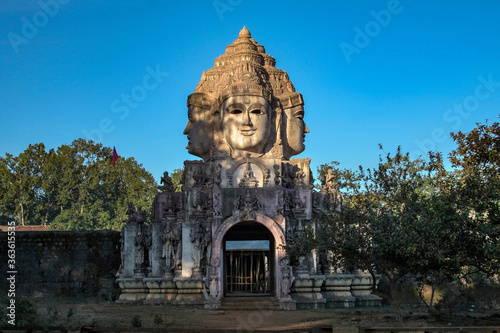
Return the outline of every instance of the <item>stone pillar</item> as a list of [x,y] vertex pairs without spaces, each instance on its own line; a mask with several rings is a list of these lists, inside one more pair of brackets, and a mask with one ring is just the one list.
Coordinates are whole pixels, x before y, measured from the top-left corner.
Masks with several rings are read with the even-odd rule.
[[203,294],[203,282],[202,278],[174,278],[174,282],[177,288],[177,294],[175,299],[174,304],[181,305],[204,305],[205,298]]
[[326,276],[325,282],[322,293],[324,298],[327,299],[326,308],[350,308],[355,306],[356,297],[351,294],[351,286],[354,276],[351,274],[335,274],[331,276]]
[[296,310],[296,301],[291,298],[290,294],[292,285],[295,279],[293,276],[292,269],[289,265],[288,260],[282,260],[279,265],[279,269],[277,273],[277,281],[279,281],[278,293],[279,297],[279,304],[281,310]]
[[[372,278],[371,274],[365,271],[359,270],[354,271],[354,277],[351,286],[351,291],[352,295],[356,297],[356,306],[381,306],[382,298],[373,294],[372,293]],[[378,280],[377,283],[378,286]]]
[[189,278],[192,274],[192,270],[194,266],[194,262],[192,256],[193,255],[192,250],[192,244],[190,240],[191,226],[185,225],[188,223],[184,223],[182,227],[182,273],[180,277],[185,278]]
[[123,228],[123,267],[123,275],[116,280],[121,290],[121,294],[117,302],[121,303],[142,302],[146,297],[148,293],[148,290],[142,279],[136,272],[136,264],[135,260],[136,254],[135,239],[137,232],[138,225],[134,223],[128,223]]
[[[217,267],[208,266],[206,270],[206,276],[202,285],[203,289],[203,293],[205,300],[204,304],[204,308],[210,310],[220,309],[221,307],[222,292],[219,287],[218,281],[219,275],[217,271]],[[208,285],[208,290],[206,288]]]
[[294,281],[293,285],[291,289],[291,295],[292,299],[296,301],[296,309],[300,310],[307,309],[325,309],[326,298],[325,300],[321,293],[321,287],[325,280],[323,276],[313,276],[309,277],[304,276],[300,277],[296,277]]
[[123,227],[123,240],[124,262],[123,273],[124,271],[123,278],[129,278],[134,275],[135,263],[135,244],[134,244],[136,232],[137,225],[133,224],[128,224]]
[[155,223],[153,222],[151,227],[152,247],[151,249],[152,253],[150,256],[152,258],[152,262],[150,263],[151,271],[149,278],[160,278],[163,272],[164,262],[161,257],[162,256],[163,244],[161,240],[161,236],[163,232],[163,225],[159,223]]

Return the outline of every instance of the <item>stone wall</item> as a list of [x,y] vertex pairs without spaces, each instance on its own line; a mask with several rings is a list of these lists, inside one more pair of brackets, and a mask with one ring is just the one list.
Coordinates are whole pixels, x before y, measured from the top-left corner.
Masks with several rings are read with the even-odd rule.
[[[90,297],[94,296],[107,297],[113,293],[118,295],[119,291],[115,282],[115,275],[120,265],[120,233],[115,231],[91,231],[75,232],[54,231],[50,232],[16,232],[15,238],[16,250],[16,295],[47,296],[65,295]],[[0,232],[1,253],[0,257],[2,270],[0,284],[0,290],[7,290],[7,281],[5,277],[7,265],[7,232]]]

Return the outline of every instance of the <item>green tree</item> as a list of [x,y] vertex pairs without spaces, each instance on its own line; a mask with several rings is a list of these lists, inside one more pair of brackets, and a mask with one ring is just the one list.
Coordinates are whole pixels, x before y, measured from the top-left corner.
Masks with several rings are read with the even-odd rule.
[[177,168],[172,171],[174,172],[171,172],[172,184],[173,182],[175,192],[180,192],[182,189],[183,176],[184,172],[184,167],[180,168]]
[[0,157],[0,209],[2,221],[2,224],[6,225],[10,220],[17,220],[16,211],[15,192],[15,178],[14,174],[12,170],[14,162],[13,159],[13,155],[7,153],[5,157]]
[[387,153],[374,170],[360,168],[357,172],[338,169],[336,163],[320,166],[324,176],[328,167],[333,169],[337,182],[334,189],[342,192],[341,208],[335,205],[321,218],[325,223],[316,235],[317,243],[321,251],[333,251],[339,264],[345,267],[355,267],[368,270],[375,280],[376,272],[388,278],[390,289],[388,293],[375,292],[393,303],[396,314],[400,318],[398,292],[404,278],[408,276],[427,282],[459,281],[467,275],[477,272],[497,275],[500,271],[500,152],[500,127],[497,122],[490,125],[481,125],[467,133],[459,132],[451,136],[457,143],[457,148],[450,154],[453,170],[445,172],[440,154],[430,153],[427,160],[422,159],[412,160],[399,149],[393,157]]
[[54,149],[50,149],[48,153],[45,156],[44,163],[42,164],[40,185],[43,192],[43,197],[42,199],[44,215],[43,220],[43,225],[47,225],[58,215],[57,206],[57,195],[60,190],[59,187],[62,171],[58,156]]
[[[433,270],[442,268],[451,254],[448,248],[439,248],[438,238],[444,237],[447,231],[442,222],[433,218],[434,206],[440,204],[436,189],[440,179],[445,176],[441,156],[437,154],[429,154],[429,162],[422,159],[412,160],[398,148],[396,155],[386,154],[384,158],[380,157],[379,165],[374,170],[361,168],[356,172],[334,169],[334,174],[338,175],[339,182],[337,186],[342,191],[342,209],[332,209],[322,219],[325,223],[318,233],[318,242],[321,252],[332,251],[337,262],[344,267],[354,267],[369,271],[373,278],[373,288],[375,293],[390,301],[394,307],[397,318],[401,318],[399,292],[404,277],[430,274]],[[388,279],[390,290],[386,293],[375,290],[376,274],[381,274]]]
[[[157,191],[157,185],[152,175],[148,172],[133,158],[120,158],[113,167],[112,162],[112,149],[92,142],[81,139],[75,141],[69,146],[64,145],[58,148],[58,153],[61,157],[63,165],[72,163],[75,167],[64,170],[61,181],[64,190],[60,192],[58,200],[61,211],[68,210],[75,212],[85,217],[92,229],[121,229],[126,218],[126,211],[129,200],[136,206],[142,206],[146,211],[150,206]],[[66,223],[74,214],[68,213],[55,220],[52,228],[65,229],[73,229],[80,223]]]
[[112,149],[83,139],[76,139],[69,145],[63,144],[55,150],[46,151],[42,143],[31,145],[17,157],[10,154],[0,158],[0,214],[4,220],[15,218],[20,224],[50,224],[51,228],[60,230],[103,229],[120,229],[125,220],[128,201],[133,202],[135,206],[141,205],[145,209],[149,207],[157,191],[157,185],[151,174],[145,170],[134,158],[120,158],[113,168],[112,163]]
[[463,222],[455,224],[455,228],[459,228],[460,232],[457,238],[457,243],[464,244],[459,253],[463,253],[463,265],[474,268],[487,274],[496,274],[500,273],[500,219],[500,125],[497,121],[490,125],[478,123],[476,128],[467,133],[460,132],[451,134],[458,147],[450,154],[450,160],[455,168],[455,172],[449,182],[450,191],[455,198],[457,209],[463,214]]
[[0,158],[0,182],[2,189],[2,194],[0,194],[0,206],[2,209],[2,215],[15,216],[18,223],[22,225],[29,224],[41,224],[44,216],[43,207],[43,199],[44,195],[41,182],[41,178],[42,170],[46,155],[45,146],[41,143],[30,146],[16,157],[10,154],[6,154],[5,158]]

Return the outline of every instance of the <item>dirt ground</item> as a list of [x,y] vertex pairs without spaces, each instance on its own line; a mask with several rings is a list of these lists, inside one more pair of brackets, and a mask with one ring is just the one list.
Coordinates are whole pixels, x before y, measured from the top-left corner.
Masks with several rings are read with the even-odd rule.
[[429,315],[424,308],[414,307],[408,307],[403,310],[404,317],[402,321],[396,322],[391,307],[372,307],[348,309],[314,310],[282,311],[260,310],[231,311],[205,310],[200,307],[178,307],[162,305],[143,305],[119,304],[112,302],[94,299],[60,298],[37,298],[30,301],[35,305],[37,313],[37,323],[42,325],[78,327],[84,325],[103,327],[131,327],[136,326],[140,323],[142,327],[154,328],[207,329],[238,329],[242,332],[248,332],[259,329],[275,329],[304,328],[318,325],[333,326],[335,332],[358,332],[358,327],[370,327],[409,326],[413,327],[434,326],[500,326],[500,312],[485,312],[471,311],[459,313],[452,316],[448,315],[434,316]]

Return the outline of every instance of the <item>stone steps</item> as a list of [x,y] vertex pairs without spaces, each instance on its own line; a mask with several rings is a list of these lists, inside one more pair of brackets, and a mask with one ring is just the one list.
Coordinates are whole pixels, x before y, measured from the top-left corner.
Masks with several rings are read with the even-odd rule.
[[221,309],[224,310],[280,310],[279,300],[275,297],[267,296],[235,296],[233,297],[224,297],[222,300]]

